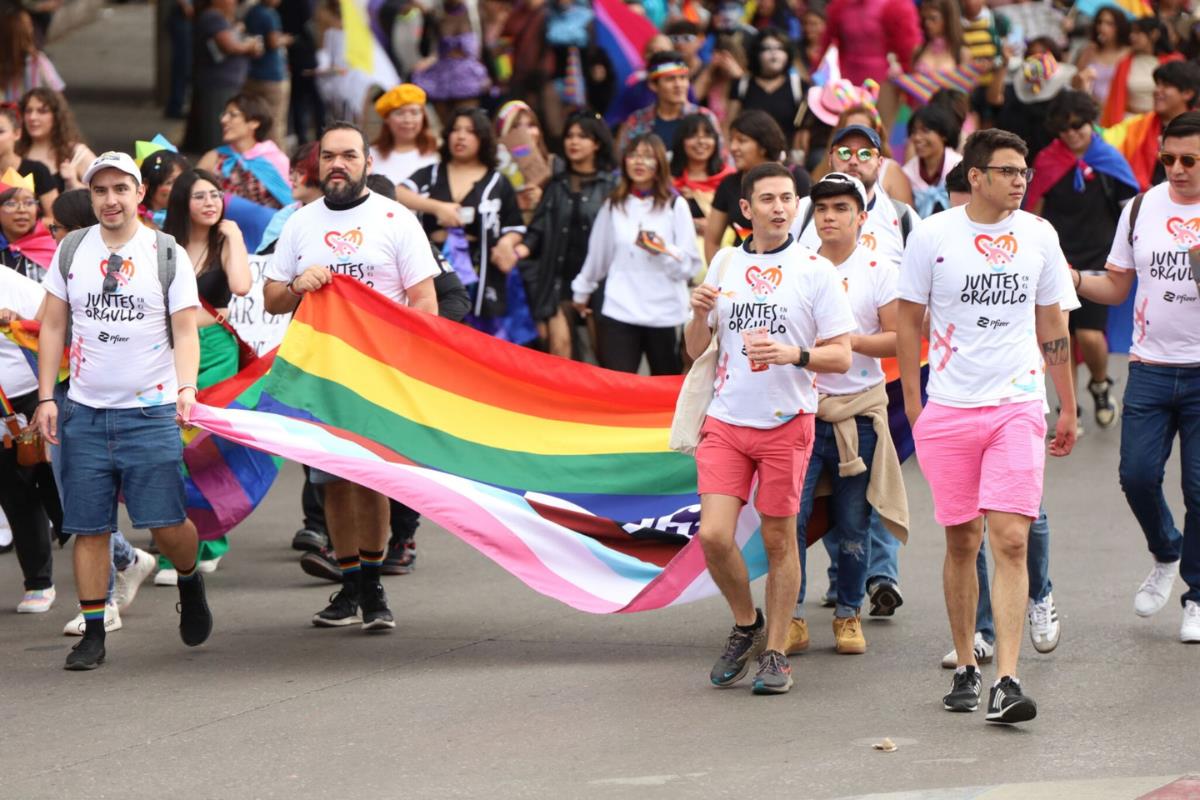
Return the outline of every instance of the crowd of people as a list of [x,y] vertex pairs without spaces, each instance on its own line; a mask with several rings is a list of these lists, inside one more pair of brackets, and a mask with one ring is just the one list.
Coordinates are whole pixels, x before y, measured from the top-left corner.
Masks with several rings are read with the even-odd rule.
[[[898,0],[779,2],[631,1],[661,32],[646,43],[643,70],[618,86],[589,2],[386,0],[376,20],[399,83],[351,90],[338,2],[177,0],[167,22],[174,46],[169,115],[188,119],[186,138],[142,157],[90,151],[25,8],[4,6],[0,28],[0,321],[40,319],[42,350],[70,349],[69,389],[45,358],[36,377],[13,343],[0,342],[5,413],[37,428],[57,453],[29,466],[12,446],[0,453],[0,497],[26,581],[18,612],[47,612],[55,602],[50,538],[73,536],[79,612],[63,633],[82,636],[66,667],[90,670],[103,661],[105,638],[146,579],[179,587],[183,641],[199,645],[212,629],[202,581],[230,551],[227,539],[200,543],[183,510],[176,418],[185,423],[197,391],[237,373],[242,344],[227,318],[231,299],[251,291],[250,253],[267,254],[266,310],[285,315],[343,271],[397,302],[462,322],[499,339],[628,373],[701,375],[712,395],[696,452],[703,552],[736,622],[710,680],[720,687],[742,680],[757,658],[754,692],[785,693],[793,683],[787,657],[808,648],[806,532],[816,497],[829,494],[827,605],[839,653],[866,652],[861,613],[890,617],[903,605],[897,551],[910,526],[881,360],[896,357],[917,456],[946,535],[945,591],[954,647],[941,664],[956,671],[945,708],[973,712],[981,700],[980,664],[997,661],[987,720],[1021,722],[1037,714],[1016,673],[1023,625],[1041,653],[1055,649],[1061,632],[1048,569],[1049,519],[1041,503],[1049,375],[1059,402],[1049,452],[1066,457],[1083,429],[1078,384],[1100,429],[1122,423],[1120,482],[1155,562],[1133,603],[1139,616],[1159,612],[1184,577],[1182,641],[1200,642],[1200,394],[1200,310],[1187,250],[1200,240],[1191,212],[1200,194],[1200,38],[1186,3],[1164,0],[1142,18],[1106,5],[1089,17],[1051,0]],[[408,507],[316,469],[306,469],[302,527],[293,539],[304,571],[341,585],[314,625],[394,628],[381,578],[414,568],[417,515]],[[747,502],[758,509],[770,567],[764,612],[755,607],[732,529]],[[1123,404],[1108,369],[1108,308],[1126,301],[1136,277],[1133,342]],[[1181,535],[1163,496],[1162,477],[1176,434],[1181,438],[1186,521]],[[118,487],[134,526],[154,531],[154,552],[133,547],[115,527]],[[106,265],[76,278],[68,266],[80,258]],[[927,401],[921,378],[922,339],[929,341]],[[984,521],[996,564],[988,592]],[[371,231],[332,245],[324,231]],[[111,446],[133,432],[137,447]]]

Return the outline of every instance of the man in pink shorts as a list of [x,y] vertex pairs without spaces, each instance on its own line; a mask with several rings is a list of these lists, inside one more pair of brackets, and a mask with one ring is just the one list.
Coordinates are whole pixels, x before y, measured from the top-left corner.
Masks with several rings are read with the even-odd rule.
[[[787,169],[773,161],[751,169],[742,181],[741,211],[752,222],[752,235],[739,247],[718,252],[706,280],[692,295],[693,316],[684,333],[689,354],[697,358],[717,335],[718,361],[713,397],[696,454],[701,511],[699,534],[710,574],[732,609],[735,624],[725,649],[709,675],[717,687],[728,687],[746,675],[751,658],[759,659],[753,689],[756,694],[785,694],[793,684],[783,645],[801,580],[795,528],[805,470],[811,452],[817,397],[814,372],[845,372],[851,365],[850,335],[856,322],[832,263],[794,241],[789,231],[799,206],[794,178]],[[748,504],[757,477],[754,505],[761,515],[761,534],[768,561],[766,615],[754,606],[746,567],[734,537],[741,506]]]
[[[1009,132],[991,128],[971,135],[963,150],[963,163],[972,192],[968,204],[934,215],[914,230],[901,266],[898,356],[907,413],[912,426],[918,460],[932,491],[936,519],[946,530],[944,589],[958,663],[951,690],[942,703],[950,711],[976,711],[982,684],[973,648],[978,587],[975,566],[986,516],[996,566],[991,598],[995,619],[998,679],[991,688],[986,721],[1011,724],[1036,717],[1036,702],[1024,693],[1016,674],[1028,592],[1026,556],[1030,522],[1038,516],[1043,487],[1045,370],[1050,373],[1063,404],[1050,452],[1063,457],[1073,449],[1076,422],[1068,333],[1058,300],[1067,294],[1069,276],[1055,230],[1043,220],[1019,209],[1029,178],[1024,140]],[[930,315],[928,405],[922,409],[920,378],[920,335],[927,307]]]

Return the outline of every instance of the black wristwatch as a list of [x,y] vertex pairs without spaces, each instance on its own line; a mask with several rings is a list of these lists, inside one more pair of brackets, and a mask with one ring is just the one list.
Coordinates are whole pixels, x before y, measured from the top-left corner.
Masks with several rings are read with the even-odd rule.
[[811,354],[809,350],[802,347],[800,349],[800,354],[798,360],[794,362],[796,367],[805,368],[809,363]]

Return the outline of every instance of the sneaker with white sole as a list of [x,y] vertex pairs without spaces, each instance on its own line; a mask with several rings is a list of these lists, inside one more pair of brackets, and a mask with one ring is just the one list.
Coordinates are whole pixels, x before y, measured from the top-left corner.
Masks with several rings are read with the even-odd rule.
[[1186,643],[1200,643],[1200,604],[1189,600],[1184,603],[1183,614],[1183,619],[1181,627],[1180,638],[1181,642]]
[[1027,613],[1030,625],[1030,637],[1035,650],[1040,653],[1050,653],[1058,646],[1061,630],[1057,612],[1051,592],[1043,600],[1035,602],[1029,599]]
[[207,574],[215,572],[217,569],[222,557],[218,556],[217,558],[206,560],[200,560],[197,565],[197,570],[202,573]]
[[17,607],[17,613],[44,613],[50,610],[56,597],[56,592],[53,586],[43,590],[27,590]]
[[1171,594],[1175,580],[1179,572],[1180,560],[1167,563],[1155,561],[1153,569],[1138,589],[1134,599],[1134,611],[1138,616],[1147,617],[1154,615],[1164,607]]
[[162,568],[155,574],[153,582],[155,586],[178,586],[178,572],[173,568]]
[[[977,664],[984,664],[991,663],[994,657],[994,645],[988,642],[983,638],[981,633],[976,631],[973,649]],[[957,651],[951,648],[951,651],[944,656],[941,662],[941,666],[946,669],[956,669],[958,665],[957,662]]]
[[143,550],[134,548],[135,560],[123,570],[116,573],[113,599],[120,610],[127,610],[132,603],[141,585],[154,571],[158,563],[154,556]]
[[[106,633],[113,632],[121,629],[123,625],[121,619],[119,607],[110,600],[105,607],[104,629]],[[63,635],[70,636],[83,636],[87,627],[81,611],[63,627]]]
[[1033,720],[1037,714],[1037,705],[1033,698],[1025,695],[1019,681],[1009,676],[1003,676],[991,689],[986,717],[986,721],[990,723],[1009,724]]

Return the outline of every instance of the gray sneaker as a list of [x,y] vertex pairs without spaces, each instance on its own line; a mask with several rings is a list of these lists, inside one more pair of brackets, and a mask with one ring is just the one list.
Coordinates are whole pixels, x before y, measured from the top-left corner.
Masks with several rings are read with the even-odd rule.
[[761,695],[766,694],[780,694],[787,693],[793,685],[792,673],[789,662],[784,654],[774,650],[767,650],[757,657],[759,669],[753,682],[753,693]]
[[734,626],[729,636],[724,652],[714,665],[710,673],[710,679],[713,685],[723,688],[730,686],[741,680],[747,674],[750,661],[763,652],[766,642],[765,620],[761,610],[757,610],[757,619],[755,628],[751,631],[744,631]]

